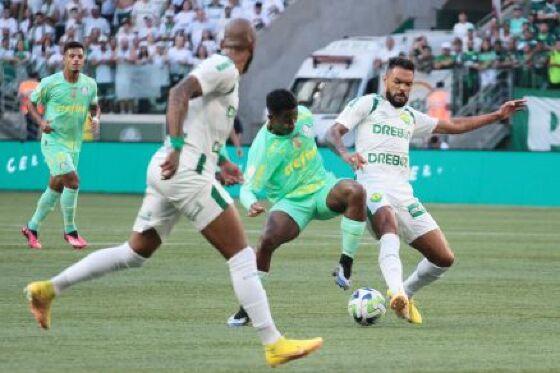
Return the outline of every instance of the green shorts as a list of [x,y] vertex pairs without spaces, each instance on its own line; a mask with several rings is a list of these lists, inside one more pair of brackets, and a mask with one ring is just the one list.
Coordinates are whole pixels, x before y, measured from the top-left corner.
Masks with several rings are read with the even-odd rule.
[[63,175],[72,172],[76,172],[79,159],[79,151],[74,151],[65,146],[52,141],[53,140],[41,140],[41,149],[44,157],[49,169],[51,176]]
[[276,202],[272,207],[270,211],[281,211],[289,215],[298,225],[301,233],[311,220],[329,220],[341,214],[331,210],[327,205],[327,197],[330,191],[341,179],[336,179],[334,176],[330,175],[329,179],[323,187],[312,194],[296,199],[284,198]]

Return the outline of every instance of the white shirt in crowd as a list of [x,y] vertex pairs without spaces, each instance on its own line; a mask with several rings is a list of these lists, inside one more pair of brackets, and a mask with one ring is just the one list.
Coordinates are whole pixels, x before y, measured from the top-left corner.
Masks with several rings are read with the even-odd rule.
[[2,17],[1,19],[0,17],[0,30],[4,29],[6,28],[10,30],[10,35],[11,35],[15,34],[18,30],[18,24],[15,18],[11,17],[10,17],[6,19]]
[[181,73],[185,66],[186,65],[192,65],[193,60],[193,56],[191,51],[185,47],[181,48],[174,46],[168,50],[168,56],[170,64],[170,73]]
[[55,34],[55,31],[53,27],[44,23],[45,24],[33,26],[30,30],[29,33],[29,40],[30,40],[34,43],[41,41],[41,40],[46,34],[50,34],[53,38]]
[[174,18],[175,26],[175,30],[185,30],[185,32],[187,32],[195,17],[195,13],[194,11],[190,11],[186,12],[182,11],[178,13],[177,13]]
[[453,32],[455,37],[463,38],[466,37],[467,33],[469,29],[474,29],[474,25],[472,23],[468,22],[462,23],[459,22],[454,25]]
[[95,71],[96,81],[99,83],[112,83],[114,80],[113,72],[110,64],[113,57],[113,53],[109,48],[104,51],[100,48],[90,53],[89,59],[98,63]]
[[89,36],[94,28],[98,28],[101,32],[101,33],[105,35],[109,35],[111,31],[110,26],[108,22],[105,18],[101,17],[96,18],[92,17],[88,17],[84,20],[85,28],[85,36]]
[[145,17],[150,17],[154,22],[158,20],[160,15],[158,9],[148,0],[138,0],[134,5],[132,9],[132,16],[134,20],[134,24],[139,28],[146,26]]

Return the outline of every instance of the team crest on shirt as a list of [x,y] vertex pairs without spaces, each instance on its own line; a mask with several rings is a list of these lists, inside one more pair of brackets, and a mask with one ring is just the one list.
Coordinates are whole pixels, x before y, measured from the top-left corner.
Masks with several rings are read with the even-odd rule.
[[226,114],[227,118],[234,118],[237,112],[234,106],[230,105],[227,110]]
[[89,91],[88,88],[89,87],[82,87],[81,90],[81,92],[83,96],[87,96]]
[[382,197],[382,195],[383,194],[375,192],[377,193],[373,193],[370,198],[371,202],[377,203],[381,201]]
[[406,112],[403,112],[399,114],[399,117],[405,124],[410,125],[412,124],[412,120],[411,115]]

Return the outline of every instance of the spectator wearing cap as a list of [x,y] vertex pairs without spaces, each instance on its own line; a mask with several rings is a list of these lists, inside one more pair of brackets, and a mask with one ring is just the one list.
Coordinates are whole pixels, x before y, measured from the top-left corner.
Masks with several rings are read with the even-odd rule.
[[101,15],[99,7],[94,7],[91,11],[91,16],[87,17],[84,21],[85,29],[85,36],[89,36],[94,28],[99,29],[102,34],[106,36],[110,35],[111,29],[109,23],[105,18],[101,17]]
[[437,55],[434,60],[434,69],[450,69],[454,68],[455,64],[455,57],[451,53],[451,43],[447,42],[443,42],[441,46],[441,54]]
[[249,18],[256,30],[260,30],[261,29],[269,26],[271,22],[267,14],[263,12],[263,5],[261,1],[257,1],[252,8],[249,13]]
[[9,34],[10,36],[15,34],[18,30],[18,25],[16,19],[12,17],[11,16],[10,10],[7,8],[2,11],[2,17],[0,20],[0,29],[7,29],[9,30]]
[[153,22],[159,16],[158,9],[148,0],[139,0],[133,5],[131,14],[133,23],[138,29],[142,28],[146,26],[146,18],[151,18]]
[[470,30],[474,30],[474,26],[472,23],[468,22],[468,18],[466,12],[463,11],[459,13],[458,18],[458,22],[454,25],[453,30],[454,37],[455,36],[461,38],[465,38],[467,35],[467,31]]
[[529,21],[524,17],[523,16],[522,10],[520,6],[515,6],[514,10],[513,11],[513,17],[507,22],[509,25],[511,34],[514,36],[521,36],[523,31],[523,24]]
[[158,31],[158,35],[160,39],[167,41],[172,41],[174,33],[175,28],[174,15],[174,10],[169,9],[164,12],[164,21],[160,23],[160,26]]

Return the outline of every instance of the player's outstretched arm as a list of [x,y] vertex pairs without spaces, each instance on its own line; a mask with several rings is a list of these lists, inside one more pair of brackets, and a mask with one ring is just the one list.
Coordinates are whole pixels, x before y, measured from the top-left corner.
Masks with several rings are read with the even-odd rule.
[[439,120],[433,132],[439,134],[459,134],[469,132],[487,125],[503,120],[507,119],[514,113],[525,108],[526,106],[526,101],[522,99],[520,100],[513,100],[505,102],[498,110],[492,113],[477,116],[452,118],[451,120]]
[[343,125],[337,122],[328,130],[327,135],[327,142],[330,148],[337,154],[347,163],[354,169],[362,169],[367,163],[363,157],[358,153],[349,153],[347,148],[343,145],[342,136],[346,134],[349,130]]
[[190,75],[183,79],[175,86],[170,90],[168,100],[168,107],[166,115],[166,120],[169,133],[174,151],[169,153],[165,161],[161,164],[162,176],[163,179],[170,179],[175,173],[179,163],[179,157],[184,141],[184,137],[182,125],[188,111],[189,100],[202,95],[201,85],[196,77]]

